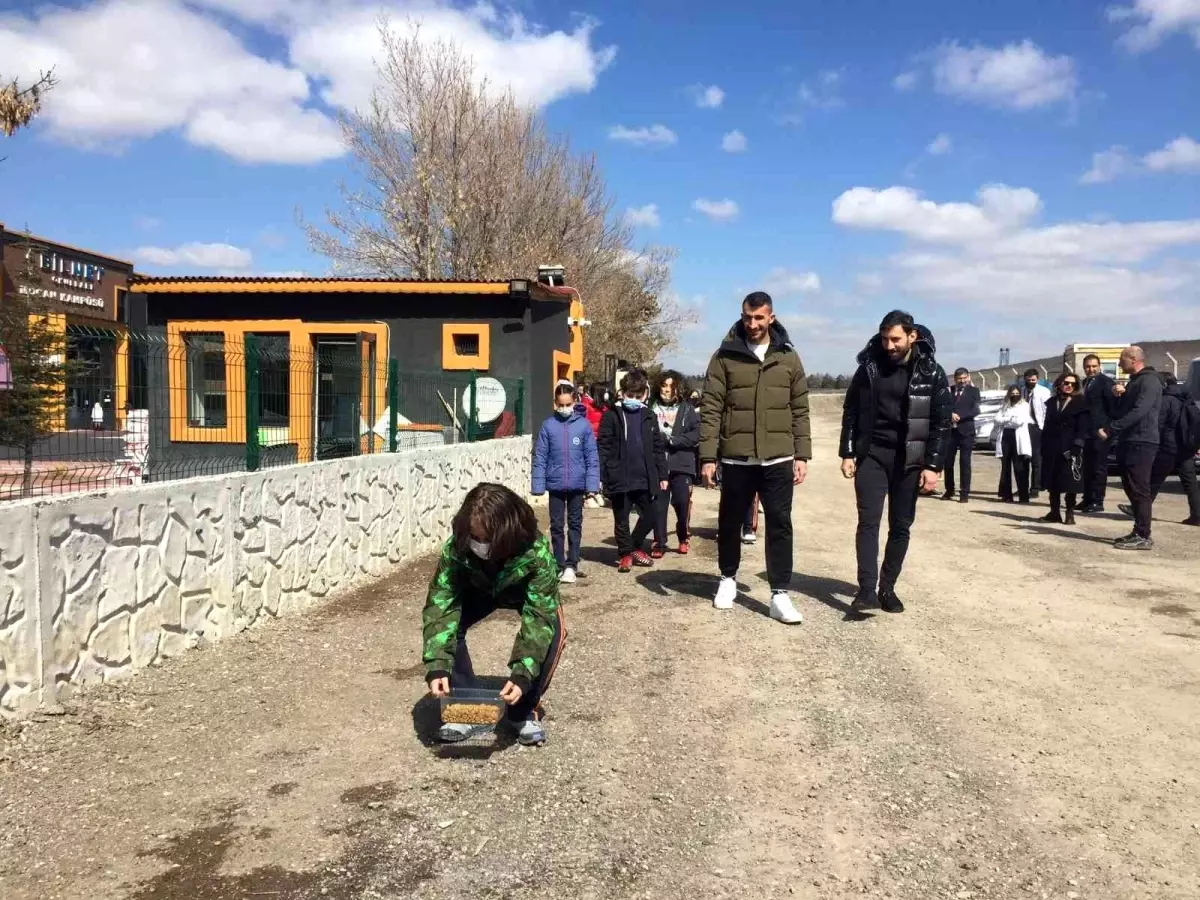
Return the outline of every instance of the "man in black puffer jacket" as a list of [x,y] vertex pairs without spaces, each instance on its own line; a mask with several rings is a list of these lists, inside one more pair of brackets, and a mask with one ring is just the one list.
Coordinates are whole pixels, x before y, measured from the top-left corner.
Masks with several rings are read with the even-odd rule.
[[[840,445],[843,476],[855,482],[858,511],[856,546],[858,566],[858,592],[852,608],[859,611],[882,607],[887,612],[903,612],[904,606],[894,591],[908,547],[919,492],[930,493],[936,488],[947,448],[953,404],[945,372],[936,361],[933,335],[906,313],[894,310],[881,321],[879,332],[858,356],[858,367],[845,398]],[[889,509],[889,529],[882,570],[878,566],[879,532],[885,498]]]

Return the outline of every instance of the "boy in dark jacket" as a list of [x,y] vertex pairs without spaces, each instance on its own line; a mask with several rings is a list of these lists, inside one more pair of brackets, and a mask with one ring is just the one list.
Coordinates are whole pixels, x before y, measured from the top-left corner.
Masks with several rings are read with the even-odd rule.
[[[654,524],[654,509],[658,496],[668,489],[667,446],[654,414],[645,406],[650,390],[643,370],[634,369],[625,375],[621,382],[622,399],[602,416],[598,440],[603,489],[612,503],[620,572],[629,572],[634,565],[648,567],[654,563],[642,546]],[[635,508],[638,512],[638,521],[630,534],[630,515]]]
[[679,553],[685,555],[689,552],[690,533],[689,528],[692,492],[698,473],[698,449],[700,434],[700,422],[698,412],[680,396],[684,378],[678,372],[667,370],[660,377],[653,409],[667,446],[668,464],[668,489],[660,496],[656,509],[655,544],[651,552],[652,558],[661,558],[667,548],[668,510],[673,507],[676,515],[676,531],[679,543]]
[[[560,569],[560,581],[574,584],[578,572],[585,496],[597,493],[600,488],[599,461],[596,441],[583,406],[577,403],[576,391],[570,383],[560,382],[555,391],[555,413],[543,422],[534,450],[531,492],[536,497],[549,491],[550,527],[553,550]],[[564,526],[566,522],[570,540],[564,543]]]

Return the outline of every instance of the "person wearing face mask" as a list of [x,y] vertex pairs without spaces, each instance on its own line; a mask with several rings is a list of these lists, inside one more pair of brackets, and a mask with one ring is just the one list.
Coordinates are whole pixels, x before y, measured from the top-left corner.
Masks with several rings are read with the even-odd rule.
[[[541,428],[535,445],[532,465],[531,492],[535,497],[549,492],[550,530],[553,550],[560,569],[560,581],[573,584],[580,573],[579,566],[585,496],[596,494],[600,490],[599,461],[596,441],[583,406],[577,403],[576,391],[569,382],[560,381],[555,390],[555,413],[546,419]],[[564,542],[564,524],[570,538]]]
[[[653,559],[644,551],[644,543],[654,526],[657,498],[668,489],[667,445],[654,413],[646,406],[650,388],[645,373],[638,368],[626,373],[621,382],[622,399],[602,418],[598,441],[603,489],[611,501],[614,518],[614,535],[618,550],[618,570],[626,574],[634,566],[647,567],[653,565]],[[635,509],[639,519],[630,533],[630,518]]]
[[[423,612],[423,656],[429,688],[435,699],[450,695],[452,687],[474,688],[477,683],[466,641],[468,630],[501,608],[520,613],[520,624],[509,662],[509,676],[499,696],[508,706],[503,726],[514,732],[522,745],[544,744],[546,736],[540,704],[563,653],[566,635],[559,598],[558,564],[544,535],[540,534],[532,507],[511,490],[499,484],[481,483],[469,492],[452,522],[452,534],[442,547]],[[482,727],[446,723],[437,734],[440,741],[451,743],[469,738]]]
[[700,433],[699,415],[693,406],[680,397],[683,379],[680,373],[668,370],[660,376],[653,409],[668,449],[668,489],[660,497],[656,509],[655,544],[651,552],[652,558],[661,558],[667,549],[668,513],[672,507],[675,512],[679,554],[686,555],[690,550],[690,513],[693,486],[698,474],[698,449]]
[[1030,501],[1030,463],[1033,453],[1031,434],[1032,421],[1029,403],[1023,399],[1020,385],[1009,385],[1004,404],[997,413],[994,421],[992,437],[996,450],[996,456],[1002,460],[1002,472],[999,487],[999,497],[1006,503],[1014,503],[1013,486],[1014,473],[1020,502],[1027,505]]

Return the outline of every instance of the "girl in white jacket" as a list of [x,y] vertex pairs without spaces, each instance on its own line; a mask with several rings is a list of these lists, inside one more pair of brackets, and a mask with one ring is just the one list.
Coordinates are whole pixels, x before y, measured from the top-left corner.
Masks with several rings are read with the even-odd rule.
[[1032,445],[1030,426],[1032,422],[1030,404],[1022,399],[1019,385],[1009,386],[1004,404],[995,419],[992,437],[996,450],[996,456],[1002,460],[1002,472],[999,487],[999,496],[1005,502],[1014,502],[1012,479],[1015,472],[1019,502],[1023,504],[1030,503],[1030,464],[1032,457]]

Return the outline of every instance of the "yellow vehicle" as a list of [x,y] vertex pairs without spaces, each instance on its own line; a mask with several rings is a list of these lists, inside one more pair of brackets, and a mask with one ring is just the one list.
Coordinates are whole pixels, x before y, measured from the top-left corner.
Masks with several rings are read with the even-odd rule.
[[1071,344],[1065,348],[1063,356],[1063,365],[1064,371],[1069,371],[1083,376],[1084,370],[1084,361],[1086,357],[1094,354],[1100,358],[1102,372],[1117,380],[1125,380],[1125,376],[1119,370],[1118,361],[1122,352],[1129,344]]

